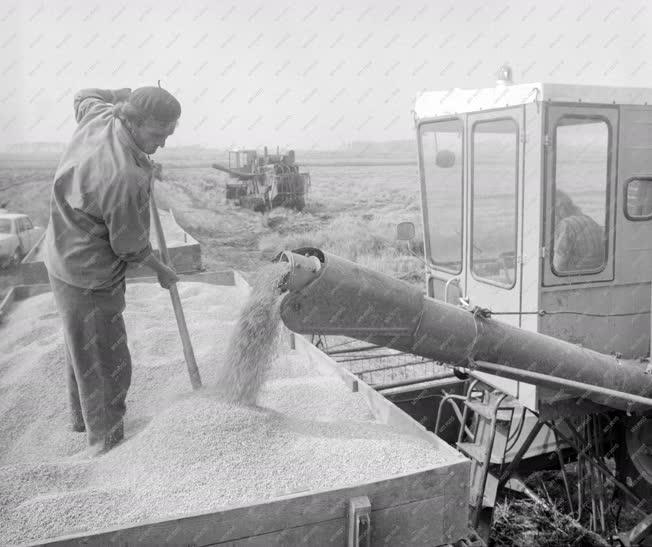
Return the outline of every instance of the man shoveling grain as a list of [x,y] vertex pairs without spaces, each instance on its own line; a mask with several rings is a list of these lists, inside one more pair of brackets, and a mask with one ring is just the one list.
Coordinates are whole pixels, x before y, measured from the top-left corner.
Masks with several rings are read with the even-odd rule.
[[173,133],[181,112],[180,104],[169,92],[157,87],[145,87],[134,90],[84,90],[75,95],[74,106],[77,127],[55,173],[50,206],[50,220],[45,238],[46,263],[57,307],[63,321],[68,389],[72,430],[86,431],[90,455],[97,455],[110,449],[122,440],[126,396],[131,380],[131,361],[122,313],[125,307],[125,272],[129,262],[138,262],[151,267],[157,274],[160,283],[165,289],[178,280],[176,273],[153,254],[149,241],[149,208],[150,186],[154,165],[148,156],[164,145],[167,138]]

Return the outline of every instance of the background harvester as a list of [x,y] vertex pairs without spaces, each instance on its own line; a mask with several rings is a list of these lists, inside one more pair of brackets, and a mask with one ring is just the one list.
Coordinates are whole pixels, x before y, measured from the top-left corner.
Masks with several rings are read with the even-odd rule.
[[216,169],[228,174],[230,178],[226,185],[226,200],[232,200],[238,205],[260,212],[267,212],[273,208],[281,206],[300,211],[305,207],[305,194],[310,187],[311,182],[309,173],[300,171],[300,166],[295,161],[295,154],[293,150],[283,155],[277,151],[277,155],[269,155],[266,146],[262,157],[256,150],[229,150],[229,167],[216,163],[211,165]]

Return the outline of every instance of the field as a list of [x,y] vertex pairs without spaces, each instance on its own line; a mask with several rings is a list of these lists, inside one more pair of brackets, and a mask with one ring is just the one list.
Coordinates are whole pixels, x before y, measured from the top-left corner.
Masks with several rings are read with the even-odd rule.
[[[395,277],[424,286],[422,259],[411,255],[405,244],[396,240],[396,225],[402,221],[411,221],[417,226],[417,237],[411,246],[421,254],[422,245],[417,165],[405,161],[386,164],[370,161],[367,165],[343,163],[336,158],[318,158],[314,165],[307,164],[312,182],[304,210],[300,212],[279,208],[272,210],[266,223],[260,214],[236,206],[225,200],[226,175],[210,167],[211,159],[187,159],[174,157],[164,163],[163,181],[156,183],[155,194],[159,208],[172,210],[179,224],[201,243],[203,265],[208,271],[236,269],[247,278],[283,250],[314,246]],[[38,225],[45,226],[48,220],[49,193],[56,168],[56,159],[5,158],[0,169],[0,200],[8,209],[28,213]],[[366,375],[365,380],[380,382],[402,379],[408,370],[400,368]],[[0,295],[17,280],[10,269],[0,270]],[[378,368],[378,363],[362,361],[349,363],[354,373],[368,368]],[[432,374],[435,370],[433,364],[409,368],[412,373]],[[329,344],[342,344],[342,340],[329,340]]]
[[278,208],[271,211],[266,227],[260,215],[228,204],[224,197],[225,175],[199,168],[170,168],[159,193],[167,206],[172,208],[181,225],[202,243],[206,256],[206,265],[211,269],[225,267],[250,272],[282,250],[308,246],[317,246],[331,253],[350,259],[388,274],[406,277],[420,274],[421,264],[396,243],[395,224],[404,220],[419,223],[419,196],[415,170],[413,166],[319,166],[309,167],[312,183],[305,209],[301,212]]
[[[172,162],[170,167],[164,164],[164,180],[157,184],[156,194],[159,207],[172,209],[180,224],[201,243],[205,266],[209,269],[236,269],[246,274],[254,271],[281,250],[308,245],[318,246],[331,253],[354,260],[389,274],[414,279],[421,279],[422,264],[395,241],[395,225],[407,219],[420,227],[418,177],[415,165],[324,165],[323,159],[319,166],[307,166],[313,179],[305,210],[300,213],[279,208],[272,211],[267,226],[263,225],[262,216],[226,202],[224,189],[227,176],[211,168],[208,161],[205,166],[192,162]],[[3,161],[0,170],[0,204],[5,203],[9,209],[28,213],[41,227],[47,224],[49,191],[56,167],[56,160],[20,160]],[[415,248],[420,248],[420,241],[415,243]]]

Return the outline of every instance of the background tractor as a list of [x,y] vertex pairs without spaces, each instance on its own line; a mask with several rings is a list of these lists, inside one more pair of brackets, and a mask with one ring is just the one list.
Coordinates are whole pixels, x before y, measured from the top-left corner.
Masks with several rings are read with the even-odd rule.
[[263,213],[280,206],[301,211],[305,206],[305,194],[310,187],[311,181],[309,173],[300,171],[300,167],[295,161],[295,154],[292,149],[282,156],[278,151],[276,155],[269,155],[266,146],[261,157],[256,150],[229,150],[229,163],[228,167],[215,162],[212,167],[228,174],[230,178],[226,185],[226,200],[232,200],[238,205]]

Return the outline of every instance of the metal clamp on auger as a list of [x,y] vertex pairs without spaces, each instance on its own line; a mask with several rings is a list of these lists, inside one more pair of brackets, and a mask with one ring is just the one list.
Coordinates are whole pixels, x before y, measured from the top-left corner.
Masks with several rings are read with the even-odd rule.
[[461,380],[468,380],[470,376],[469,372],[477,369],[478,367],[474,360],[469,356],[466,361],[466,365],[463,366],[459,364],[453,367],[453,373],[455,377]]
[[492,314],[492,312],[489,308],[485,308],[478,306],[474,306],[474,307],[468,310],[469,311],[476,317],[481,317],[486,319],[491,318]]

